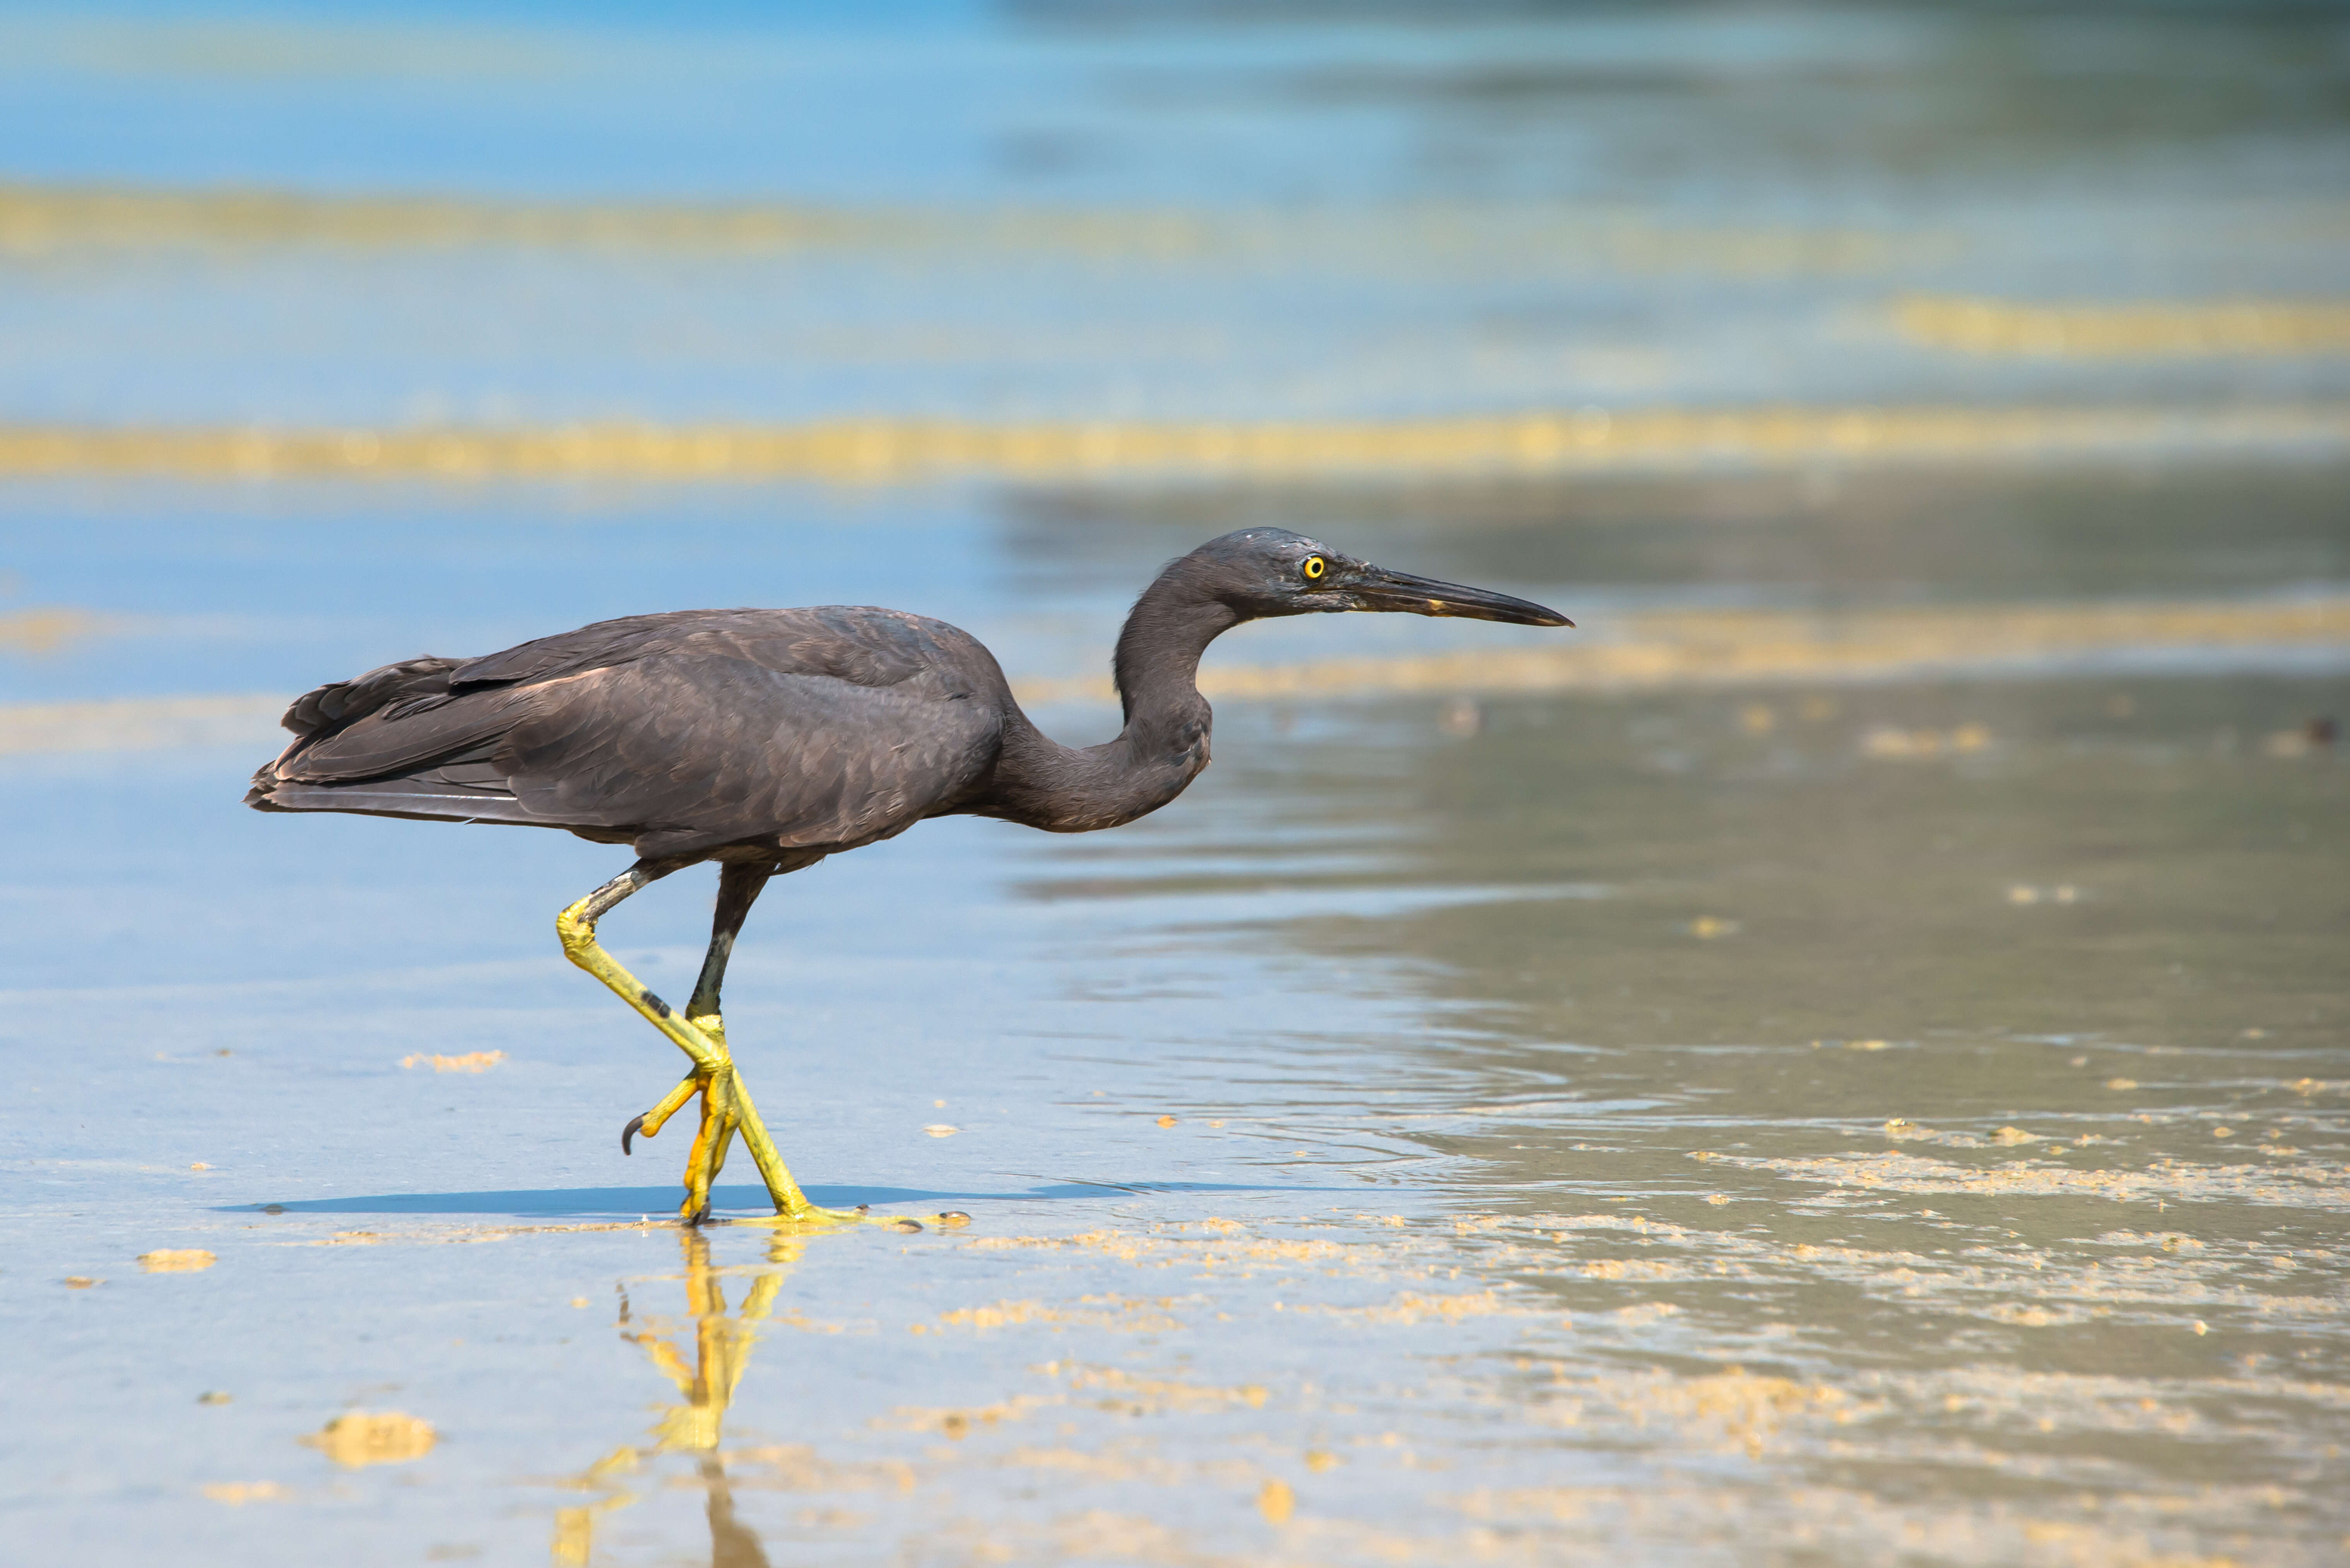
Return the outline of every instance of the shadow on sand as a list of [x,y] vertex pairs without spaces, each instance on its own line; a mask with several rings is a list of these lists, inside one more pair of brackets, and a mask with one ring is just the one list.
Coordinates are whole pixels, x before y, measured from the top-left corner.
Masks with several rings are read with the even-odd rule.
[[[218,1212],[425,1214],[464,1214],[611,1218],[669,1217],[677,1210],[680,1189],[671,1186],[366,1195],[222,1205]],[[1283,1184],[1120,1183],[1066,1180],[998,1191],[951,1191],[886,1187],[813,1186],[805,1190],[820,1207],[845,1208],[867,1205],[884,1210],[916,1205],[1054,1201],[1146,1194],[1304,1192],[1337,1190],[1327,1187]],[[712,1189],[712,1206],[722,1217],[730,1210],[764,1216],[773,1210],[763,1186],[743,1185]]]

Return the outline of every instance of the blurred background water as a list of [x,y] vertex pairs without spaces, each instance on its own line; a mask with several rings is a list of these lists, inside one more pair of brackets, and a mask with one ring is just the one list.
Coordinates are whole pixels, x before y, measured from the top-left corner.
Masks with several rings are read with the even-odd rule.
[[[2350,26],[2329,5],[1134,5],[928,6],[13,6],[0,13],[0,790],[11,821],[0,1031],[21,1107],[0,1280],[17,1334],[0,1507],[41,1560],[1082,1563],[1644,1562],[2333,1563],[2350,1551],[2345,777],[2334,733],[2350,684]],[[675,1139],[621,1161],[611,1133],[668,1084],[663,1049],[555,953],[551,912],[617,866],[567,837],[255,816],[234,804],[289,694],[413,652],[473,653],[609,615],[716,604],[884,603],[948,618],[986,639],[1055,733],[1093,741],[1117,724],[1099,679],[1121,609],[1163,559],[1251,524],[1561,606],[1573,635],[1366,616],[1245,628],[1209,657],[1220,764],[1172,808],[1119,833],[1069,840],[946,822],[778,885],[735,962],[733,1033],[788,1157],[821,1199],[969,1209],[972,1229],[909,1238],[668,1231]],[[615,950],[651,978],[697,962],[707,889],[680,878],[613,919]]]

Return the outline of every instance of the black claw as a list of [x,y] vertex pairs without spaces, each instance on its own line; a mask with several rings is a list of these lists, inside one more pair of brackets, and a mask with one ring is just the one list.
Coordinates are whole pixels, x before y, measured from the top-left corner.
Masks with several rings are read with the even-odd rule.
[[869,1204],[861,1204],[856,1206],[856,1212],[862,1214],[869,1213],[870,1209]]
[[702,1208],[684,1220],[688,1227],[697,1229],[709,1222],[712,1212],[712,1206],[706,1201]]
[[642,1113],[629,1119],[624,1127],[621,1136],[621,1140],[624,1156],[632,1154],[631,1141],[640,1129],[646,1118]]

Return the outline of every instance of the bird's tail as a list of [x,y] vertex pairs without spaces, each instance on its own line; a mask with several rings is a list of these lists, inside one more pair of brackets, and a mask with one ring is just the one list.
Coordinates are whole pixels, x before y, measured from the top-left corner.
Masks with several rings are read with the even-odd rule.
[[488,756],[518,716],[523,698],[510,689],[452,692],[452,675],[464,660],[428,657],[410,659],[314,690],[295,701],[281,722],[296,737],[279,755],[255,774],[244,804],[265,811],[323,810],[466,820],[525,820],[501,771]]

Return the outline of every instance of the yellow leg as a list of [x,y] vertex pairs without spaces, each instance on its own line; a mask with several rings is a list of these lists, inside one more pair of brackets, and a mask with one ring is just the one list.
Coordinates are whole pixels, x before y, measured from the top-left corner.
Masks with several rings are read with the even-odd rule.
[[702,1121],[688,1166],[682,1216],[696,1223],[707,1215],[709,1186],[723,1160],[725,1146],[738,1130],[764,1179],[778,1216],[794,1220],[858,1220],[866,1216],[820,1209],[808,1200],[791,1176],[743,1087],[723,1041],[723,1023],[715,1040],[667,1004],[603,950],[595,938],[596,923],[617,904],[674,868],[642,862],[562,911],[556,924],[567,957],[607,985],[682,1050],[693,1065],[689,1077],[629,1131],[651,1133],[697,1092],[703,1099]]
[[[595,941],[596,922],[625,898],[678,867],[676,863],[641,862],[561,912],[556,924],[567,956],[606,984],[680,1047],[692,1064],[687,1076],[649,1112],[631,1120],[623,1132],[624,1154],[634,1136],[655,1137],[671,1116],[698,1095],[702,1101],[700,1124],[687,1163],[681,1214],[690,1225],[708,1218],[710,1190],[723,1165],[728,1147],[738,1134],[751,1153],[773,1200],[778,1220],[793,1222],[869,1222],[918,1231],[920,1223],[907,1218],[822,1209],[813,1204],[795,1183],[765,1128],[730,1056],[720,1004],[720,989],[735,936],[773,867],[729,864],[723,867],[712,943],[691,1001],[682,1017],[638,981]],[[950,1213],[938,1217],[949,1226],[968,1223],[966,1215]]]

